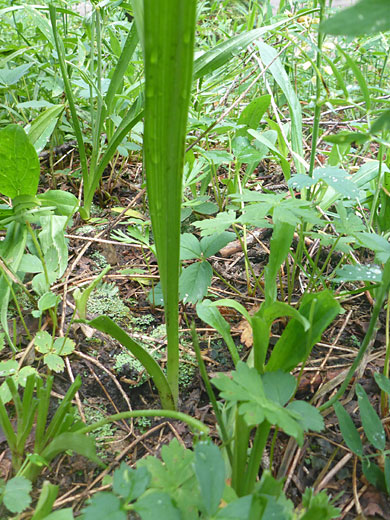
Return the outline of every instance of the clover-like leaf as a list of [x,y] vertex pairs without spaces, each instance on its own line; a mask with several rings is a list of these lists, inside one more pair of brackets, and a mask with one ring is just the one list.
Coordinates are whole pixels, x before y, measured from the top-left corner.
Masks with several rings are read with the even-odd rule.
[[75,347],[75,343],[72,339],[68,338],[60,337],[54,341],[53,347],[53,351],[58,355],[61,356],[65,356],[70,354],[74,351]]
[[49,353],[52,347],[52,338],[50,334],[46,331],[38,331],[35,337],[34,342],[36,348],[40,353],[44,354]]
[[50,370],[52,370],[57,373],[59,373],[63,371],[65,367],[65,366],[64,362],[62,358],[56,354],[52,353],[49,353],[44,356],[44,361]]
[[13,513],[20,513],[26,509],[30,505],[31,501],[30,493],[32,489],[32,485],[31,481],[22,476],[18,476],[13,478],[7,482],[4,489],[3,500],[4,504],[7,508],[7,509]]

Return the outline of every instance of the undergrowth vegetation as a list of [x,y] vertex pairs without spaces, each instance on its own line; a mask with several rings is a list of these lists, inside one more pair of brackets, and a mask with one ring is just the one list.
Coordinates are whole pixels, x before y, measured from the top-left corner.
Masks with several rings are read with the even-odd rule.
[[0,463],[0,518],[31,518],[35,520],[106,519],[325,520],[333,518],[390,517],[389,405],[390,391],[390,38],[390,0],[365,0],[334,6],[332,0],[129,0],[22,2],[0,0]]

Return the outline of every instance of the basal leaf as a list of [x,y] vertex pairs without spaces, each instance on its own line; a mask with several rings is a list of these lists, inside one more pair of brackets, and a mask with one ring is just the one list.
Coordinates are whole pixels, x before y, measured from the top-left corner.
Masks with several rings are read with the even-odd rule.
[[38,156],[33,146],[30,142],[23,128],[18,125],[10,125],[0,130],[0,193],[13,199],[19,195],[30,195],[34,196],[36,194],[39,180],[40,169]]
[[195,460],[194,467],[201,493],[201,498],[207,515],[211,516],[216,513],[222,497],[225,486],[225,479],[226,475],[225,464],[221,453],[218,447],[211,442],[201,442],[196,445],[195,450]]
[[32,489],[32,485],[31,481],[22,476],[18,476],[9,480],[6,484],[4,489],[3,500],[4,504],[7,508],[7,509],[13,513],[21,513],[30,505],[31,501],[30,493]]
[[133,469],[126,464],[122,462],[119,468],[114,472],[113,483],[113,492],[127,501],[133,501],[143,494],[146,490],[151,480],[151,476],[146,467],[141,467],[136,469]]

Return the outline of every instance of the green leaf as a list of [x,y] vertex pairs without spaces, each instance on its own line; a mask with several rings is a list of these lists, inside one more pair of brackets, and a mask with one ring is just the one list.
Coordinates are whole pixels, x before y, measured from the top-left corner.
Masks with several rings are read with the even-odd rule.
[[3,500],[4,504],[7,508],[7,509],[13,513],[21,513],[30,505],[31,501],[30,493],[32,489],[32,485],[31,481],[22,476],[18,476],[9,480],[6,484],[4,489]]
[[361,419],[365,434],[370,443],[377,449],[381,451],[385,450],[386,441],[386,437],[382,422],[372,406],[366,393],[362,386],[359,383],[356,387],[356,396],[357,394]]
[[35,345],[39,353],[45,354],[51,351],[52,345],[53,343],[51,335],[46,331],[38,331],[35,337],[34,342]]
[[[39,234],[39,238],[46,261],[48,264],[48,259],[53,258],[53,262],[51,266],[47,266],[48,270],[56,271],[56,277],[61,277],[68,265],[68,249],[66,240],[64,236],[64,232],[68,219],[66,216],[58,215],[51,215],[49,216],[42,216],[41,219],[42,230]],[[52,258],[51,253],[57,253]]]
[[33,63],[26,63],[11,69],[7,68],[0,68],[0,84],[4,86],[8,86],[16,84],[28,71],[33,65]]
[[303,325],[294,318],[290,320],[281,337],[276,344],[266,367],[267,372],[271,371],[282,370],[288,373],[301,362],[306,359],[310,353],[312,348],[320,339],[323,332],[333,320],[342,310],[340,305],[333,295],[331,291],[327,290],[317,293],[307,294],[303,297],[299,311],[309,322],[312,315],[311,327],[306,332]]
[[321,30],[326,33],[338,35],[356,36],[366,34],[373,34],[390,30],[389,7],[389,0],[361,0],[355,5],[343,10],[334,16],[325,21],[321,26]]
[[189,233],[181,234],[180,245],[180,260],[187,260],[192,259],[201,258],[202,252],[199,241],[194,235]]
[[40,174],[40,169],[38,156],[34,148],[23,129],[18,125],[10,125],[0,130],[0,192],[12,199],[21,194],[32,195],[36,195]]
[[167,377],[175,402],[178,396],[178,373],[179,359],[178,336],[178,280],[180,260],[180,226],[183,170],[187,121],[192,82],[194,43],[194,35],[196,20],[196,0],[144,0],[145,73],[145,112],[144,135],[144,157],[149,205],[163,295],[167,329],[168,354]]
[[190,303],[195,304],[203,299],[207,292],[209,286],[211,285],[212,275],[213,274],[211,265],[206,261],[199,261],[201,262],[196,262],[187,267],[182,271],[179,282],[179,294],[184,303]]
[[74,351],[75,347],[75,343],[72,339],[68,338],[60,337],[54,341],[53,347],[53,351],[57,354],[61,356],[65,356],[69,355]]
[[376,382],[380,389],[387,393],[390,397],[390,380],[385,375],[378,372],[375,372],[374,377]]
[[66,508],[64,509],[58,510],[53,512],[47,516],[44,517],[44,520],[74,520],[73,512],[73,508]]
[[51,370],[57,373],[60,373],[64,371],[65,366],[64,362],[62,358],[56,354],[52,353],[49,353],[44,355],[44,362],[50,370]]
[[322,431],[324,428],[324,421],[322,416],[319,411],[315,407],[304,401],[296,400],[298,401],[293,401],[287,405],[286,409],[293,412],[295,414],[299,416],[296,418],[304,430],[306,431],[310,430],[318,432]]
[[217,511],[220,502],[222,497],[225,486],[225,479],[226,475],[225,464],[221,453],[217,446],[211,442],[201,442],[196,445],[195,450],[195,471],[201,492],[201,496],[206,513],[210,516],[214,515]]
[[229,503],[224,507],[220,509],[215,517],[216,520],[249,520],[249,515],[251,507],[252,501],[252,496],[248,496],[242,497]]
[[386,490],[389,495],[390,493],[390,459],[388,455],[385,456],[384,467],[384,471]]
[[44,271],[43,266],[41,261],[37,256],[30,254],[24,254],[21,261],[19,268],[19,271],[26,273],[39,273]]
[[227,212],[222,212],[218,213],[216,217],[211,219],[207,219],[200,221],[196,221],[192,224],[200,229],[201,229],[201,235],[204,236],[218,234],[223,232],[231,226],[236,220],[236,212],[232,210],[228,210]]
[[359,191],[355,184],[352,180],[352,176],[346,173],[345,171],[335,167],[327,167],[325,168],[316,168],[313,173],[313,178],[317,181],[322,180],[340,194],[349,199],[356,199],[359,195]]
[[114,520],[127,520],[127,513],[121,509],[121,504],[119,498],[109,492],[100,492],[92,496],[90,503],[83,511],[83,520],[107,520],[108,518]]
[[50,463],[54,457],[61,453],[71,450],[85,457],[101,466],[101,462],[96,453],[95,441],[93,437],[88,437],[87,435],[75,432],[64,432],[54,438],[46,448],[42,451],[41,456],[45,458]]
[[129,502],[135,500],[145,492],[150,482],[151,476],[146,467],[141,467],[134,470],[124,463],[122,462],[120,467],[114,472],[113,483],[113,489],[114,493]]
[[390,130],[390,109],[386,110],[384,110],[382,114],[374,121],[371,127],[370,132],[373,134],[377,134],[381,132],[382,131],[386,131]]
[[277,403],[283,407],[291,398],[294,394],[297,385],[295,377],[290,374],[279,371],[275,372],[269,372],[264,374],[262,378],[265,394],[268,399]]
[[384,474],[377,464],[376,464],[369,459],[364,458],[362,461],[362,465],[363,473],[367,480],[375,487],[381,491],[386,492],[386,485],[385,478]]
[[157,517],[160,520],[183,520],[180,511],[175,507],[171,498],[168,494],[160,491],[152,490],[139,499],[133,509],[141,516],[142,520],[156,520]]
[[2,378],[14,375],[17,371],[19,366],[17,361],[12,359],[11,360],[5,361],[1,361],[0,364],[0,377]]
[[[266,112],[270,105],[271,101],[271,96],[267,94],[257,98],[253,99],[242,111],[237,121],[239,125],[244,125],[249,128],[256,130],[260,123],[261,119]],[[244,129],[236,130],[236,137],[241,136],[247,135],[247,131],[245,127]]]
[[360,457],[363,457],[363,445],[359,433],[356,428],[353,422],[351,417],[341,404],[337,401],[333,405],[339,424],[342,436],[348,448],[354,453]]
[[201,238],[200,245],[204,258],[208,258],[214,255],[218,252],[224,247],[232,241],[236,239],[235,233],[229,232],[224,232],[219,234],[205,237]]
[[234,363],[236,365],[239,359],[238,352],[232,337],[230,333],[230,326],[222,316],[218,309],[214,307],[211,301],[206,299],[201,303],[197,303],[196,310],[199,318],[209,325],[217,330],[221,335],[225,341],[228,347]]
[[49,291],[48,291],[39,298],[38,303],[38,309],[43,312],[44,311],[48,309],[53,308],[59,303],[59,297],[55,294]]
[[56,105],[48,108],[37,117],[32,123],[27,132],[29,140],[34,147],[37,153],[39,153],[44,149],[58,122],[60,116],[65,109],[65,105]]
[[336,276],[333,281],[366,281],[374,283],[377,282],[381,282],[382,278],[382,271],[380,267],[376,265],[345,265],[336,271]]
[[37,195],[37,198],[41,203],[43,207],[48,206],[53,206],[55,209],[55,213],[61,215],[68,217],[72,216],[78,208],[79,203],[77,198],[72,193],[59,190],[49,190],[44,193]]
[[[38,502],[36,505],[34,514],[30,520],[47,520],[48,516],[51,513],[53,505],[57,497],[59,488],[58,486],[52,484],[48,481],[44,481]],[[58,516],[58,520],[73,520],[73,513],[71,517],[68,512],[73,510],[67,509],[68,513],[64,513],[60,516]]]

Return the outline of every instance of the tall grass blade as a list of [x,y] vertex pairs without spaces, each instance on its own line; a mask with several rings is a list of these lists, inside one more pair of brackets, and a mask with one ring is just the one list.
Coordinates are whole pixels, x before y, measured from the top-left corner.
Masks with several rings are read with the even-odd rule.
[[145,32],[145,86],[146,92],[145,111],[144,158],[145,163],[150,212],[155,241],[165,308],[168,345],[168,356],[167,377],[176,402],[178,395],[178,372],[179,360],[178,337],[178,285],[180,242],[180,220],[184,155],[187,117],[192,81],[194,33],[196,16],[196,0],[144,0]]

